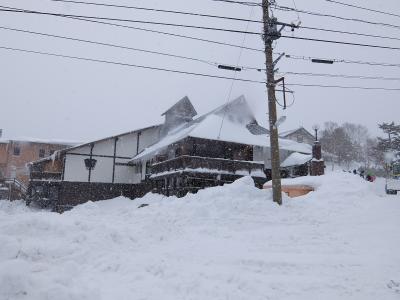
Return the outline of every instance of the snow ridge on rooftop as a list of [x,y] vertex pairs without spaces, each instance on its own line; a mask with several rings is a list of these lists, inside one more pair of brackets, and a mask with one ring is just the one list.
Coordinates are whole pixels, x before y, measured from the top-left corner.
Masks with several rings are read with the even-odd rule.
[[[210,112],[172,131],[166,136],[158,142],[144,150],[131,160],[134,161],[145,158],[151,155],[155,155],[166,147],[187,137],[192,137],[236,143],[264,147],[269,147],[269,136],[266,134],[254,134],[248,129],[249,124],[257,124],[255,117],[244,96],[241,96],[231,102],[221,106]],[[280,139],[280,148],[283,149],[307,154],[311,153],[311,147],[306,144],[299,143],[289,140]]]

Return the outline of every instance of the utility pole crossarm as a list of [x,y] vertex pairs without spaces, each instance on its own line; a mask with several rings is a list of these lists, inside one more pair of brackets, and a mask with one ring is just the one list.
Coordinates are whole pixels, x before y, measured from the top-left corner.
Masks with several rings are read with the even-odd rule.
[[280,168],[280,156],[279,151],[278,130],[276,125],[277,119],[275,88],[276,83],[274,77],[274,67],[272,42],[280,37],[277,27],[278,23],[276,19],[271,19],[269,15],[269,6],[270,8],[269,0],[262,0],[264,31],[264,39],[266,62],[267,83],[268,97],[269,119],[270,138],[271,158],[272,190],[273,188],[273,201],[281,205],[282,203],[281,187]]

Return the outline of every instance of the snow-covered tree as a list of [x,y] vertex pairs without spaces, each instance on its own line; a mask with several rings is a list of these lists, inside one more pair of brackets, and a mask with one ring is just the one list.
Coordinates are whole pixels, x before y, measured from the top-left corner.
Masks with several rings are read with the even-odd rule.
[[370,137],[368,129],[364,126],[359,124],[347,123],[340,125],[334,122],[326,122],[322,131],[321,132],[321,142],[324,151],[331,154],[336,158],[334,161],[348,168],[351,163],[356,163],[365,168],[375,167],[383,167],[383,160],[384,153],[379,146],[378,139]]
[[389,123],[383,123],[378,125],[381,130],[382,130],[387,137],[383,138],[378,138],[379,142],[378,143],[378,147],[381,151],[388,152],[400,152],[400,125],[397,125],[393,122]]
[[354,159],[353,144],[349,136],[346,132],[343,127],[340,127],[337,123],[331,122],[327,122],[324,124],[324,128],[321,134],[322,136],[320,140],[324,151],[332,154],[337,157],[337,161],[340,165],[344,163],[348,164]]

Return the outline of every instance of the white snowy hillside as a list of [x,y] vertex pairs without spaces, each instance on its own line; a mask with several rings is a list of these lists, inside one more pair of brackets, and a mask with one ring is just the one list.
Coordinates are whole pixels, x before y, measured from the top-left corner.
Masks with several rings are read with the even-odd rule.
[[[51,299],[64,300],[77,299],[110,300],[114,299],[183,300],[210,300],[219,299],[250,300],[371,299],[400,299],[400,196],[388,196],[384,194],[384,181],[369,183],[354,175],[340,172],[318,178],[315,182],[316,191],[296,199],[284,198],[284,205],[279,207],[272,203],[270,191],[255,189],[250,178],[243,178],[230,185],[207,189],[180,199],[150,194],[136,201],[121,198],[82,205],[62,215],[28,208],[21,202],[0,201],[0,299]],[[305,182],[313,183],[315,179],[309,178]],[[150,206],[138,208],[142,203]]]

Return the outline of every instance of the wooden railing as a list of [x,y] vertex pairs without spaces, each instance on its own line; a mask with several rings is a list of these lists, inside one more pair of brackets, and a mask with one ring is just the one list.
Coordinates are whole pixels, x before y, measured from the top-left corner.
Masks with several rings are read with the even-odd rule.
[[57,172],[42,172],[34,171],[30,173],[30,179],[33,180],[61,180],[62,176],[62,174]]
[[21,182],[18,179],[14,178],[2,178],[4,179],[0,179],[0,185],[9,189],[9,192],[8,199],[11,200],[13,193],[18,192],[16,193],[22,197],[23,197],[26,195],[27,191],[27,187]]
[[218,171],[225,172],[233,174],[245,175],[249,175],[256,174],[261,175],[263,174],[264,164],[258,162],[233,160],[218,158],[211,158],[195,156],[181,156],[176,158],[153,164],[151,168],[151,174],[155,175],[160,173],[174,171],[174,170],[197,169],[201,169],[213,171]]

